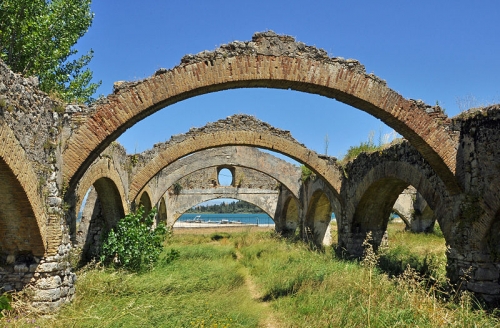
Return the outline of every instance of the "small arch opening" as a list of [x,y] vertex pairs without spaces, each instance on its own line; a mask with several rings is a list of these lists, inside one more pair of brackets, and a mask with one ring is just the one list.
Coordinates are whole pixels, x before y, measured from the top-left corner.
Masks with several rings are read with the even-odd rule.
[[234,175],[232,171],[228,168],[220,168],[218,171],[218,182],[219,186],[233,186],[234,184]]

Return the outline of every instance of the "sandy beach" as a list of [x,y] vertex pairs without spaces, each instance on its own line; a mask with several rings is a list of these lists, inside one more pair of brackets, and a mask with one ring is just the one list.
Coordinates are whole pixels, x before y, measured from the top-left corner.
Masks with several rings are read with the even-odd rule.
[[274,224],[266,225],[259,225],[259,226],[251,224],[239,224],[229,223],[225,224],[203,223],[193,223],[179,222],[179,221],[174,224],[173,229],[174,234],[192,233],[199,234],[207,234],[215,232],[229,232],[248,231],[246,230],[255,231],[259,231],[274,230]]

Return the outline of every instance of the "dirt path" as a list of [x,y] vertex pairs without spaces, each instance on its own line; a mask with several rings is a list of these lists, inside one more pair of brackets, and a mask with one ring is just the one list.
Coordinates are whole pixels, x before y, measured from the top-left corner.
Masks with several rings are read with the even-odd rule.
[[[263,298],[259,288],[252,279],[252,278],[248,269],[242,265],[242,272],[244,276],[245,280],[245,284],[249,292],[252,299],[256,302],[260,304],[262,308],[263,318],[259,325],[260,327],[271,328],[277,328],[281,327],[278,320],[276,318],[273,313],[273,310],[270,308],[269,303],[262,300]],[[239,261],[243,256],[240,252],[236,251],[237,260]]]

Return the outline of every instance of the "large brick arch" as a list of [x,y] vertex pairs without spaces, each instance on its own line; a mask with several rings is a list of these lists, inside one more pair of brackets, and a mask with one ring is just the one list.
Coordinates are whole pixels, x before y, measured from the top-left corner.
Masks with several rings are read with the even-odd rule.
[[[251,42],[235,42],[211,52],[203,52],[198,55],[184,57],[180,65],[170,70],[160,70],[153,76],[141,81],[125,84],[97,105],[94,111],[66,143],[64,153],[64,176],[73,183],[77,181],[96,156],[129,127],[149,115],[176,102],[207,93],[237,88],[261,87],[296,90],[332,98],[364,111],[380,119],[410,141],[434,169],[452,193],[461,191],[454,176],[456,161],[456,143],[446,130],[442,120],[433,118],[417,102],[405,99],[373,74],[366,74],[363,66],[356,61],[330,57],[323,51],[303,44],[288,36],[280,36],[270,32],[255,34]],[[250,141],[245,144],[271,149],[270,143]],[[234,144],[241,144],[230,134],[220,136],[233,140]],[[278,150],[287,154],[286,148]],[[247,137],[260,137],[256,135]]]
[[55,249],[59,240],[57,231],[48,228],[48,219],[44,209],[43,201],[40,197],[40,191],[39,180],[23,149],[16,138],[12,130],[4,123],[0,123],[0,249],[4,252],[15,255],[19,252],[31,252],[36,256],[44,256],[46,252]]
[[[150,189],[156,189],[152,196],[152,203],[155,205],[162,196],[175,182],[192,173],[203,169],[225,165],[235,166],[248,168],[265,174],[269,176],[285,186],[297,198],[299,197],[301,170],[294,165],[278,158],[270,154],[262,152],[252,147],[238,146],[226,146],[213,149],[208,149],[197,152],[190,156],[184,157],[168,165],[155,175],[158,178],[148,181],[158,187]],[[133,201],[136,196],[130,192],[130,197]],[[165,158],[159,157],[159,161]]]

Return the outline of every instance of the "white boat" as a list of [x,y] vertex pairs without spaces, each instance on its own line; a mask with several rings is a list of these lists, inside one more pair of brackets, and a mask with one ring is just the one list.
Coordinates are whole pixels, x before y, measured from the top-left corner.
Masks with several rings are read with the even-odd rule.
[[189,223],[201,223],[204,221],[201,219],[201,215],[198,215],[196,216],[192,219],[185,220],[184,222]]

